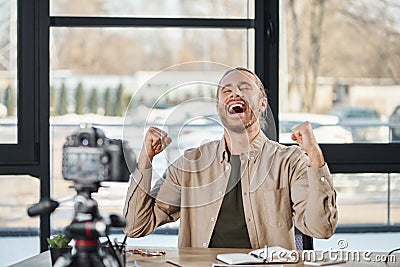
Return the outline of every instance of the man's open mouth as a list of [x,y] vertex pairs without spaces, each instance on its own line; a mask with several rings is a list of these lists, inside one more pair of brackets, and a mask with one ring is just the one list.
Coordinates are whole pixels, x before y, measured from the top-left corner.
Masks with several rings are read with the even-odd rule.
[[235,103],[228,104],[228,112],[231,114],[243,113],[246,109],[246,107],[244,103],[237,102],[233,102]]

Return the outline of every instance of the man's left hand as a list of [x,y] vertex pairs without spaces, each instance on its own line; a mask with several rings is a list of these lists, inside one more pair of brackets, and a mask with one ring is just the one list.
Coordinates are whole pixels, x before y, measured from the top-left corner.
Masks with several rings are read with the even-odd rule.
[[308,154],[310,161],[310,167],[320,167],[324,165],[325,161],[321,150],[317,142],[312,130],[311,124],[309,122],[305,122],[292,129],[291,139],[299,144],[300,147]]

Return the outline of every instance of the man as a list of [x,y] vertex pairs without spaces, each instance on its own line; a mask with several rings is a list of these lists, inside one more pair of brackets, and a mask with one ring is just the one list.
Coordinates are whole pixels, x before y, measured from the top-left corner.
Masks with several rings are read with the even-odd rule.
[[255,73],[243,68],[237,68],[224,73],[217,90],[217,112],[224,126],[224,134],[222,139],[204,144],[198,148],[188,151],[169,167],[165,174],[165,179],[162,179],[150,190],[153,157],[164,150],[172,141],[166,132],[154,127],[150,128],[146,134],[143,147],[138,161],[137,170],[133,173],[124,208],[124,214],[127,220],[126,233],[131,237],[139,237],[149,234],[160,225],[180,219],[180,226],[178,242],[179,247],[231,247],[260,248],[266,246],[279,246],[295,250],[293,224],[305,234],[318,238],[329,238],[334,232],[337,221],[336,197],[329,171],[320,148],[315,139],[310,123],[306,122],[293,129],[292,139],[300,146],[284,146],[268,139],[260,130],[259,117],[267,107],[267,100],[263,85]]

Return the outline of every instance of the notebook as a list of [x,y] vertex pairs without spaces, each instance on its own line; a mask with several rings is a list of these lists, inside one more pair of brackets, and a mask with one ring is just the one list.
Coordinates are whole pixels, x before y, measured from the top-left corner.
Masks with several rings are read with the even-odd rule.
[[257,264],[225,264],[217,264],[213,263],[212,267],[255,267],[253,266],[260,267],[284,267],[283,265],[279,265],[261,264],[261,265],[257,263]]
[[304,265],[317,266],[329,266],[343,263],[347,263],[346,262],[345,260],[337,260],[325,259],[321,259],[323,260],[309,261],[304,261]]
[[298,257],[294,257],[289,250],[283,248],[278,246],[274,246],[272,247],[267,247],[251,251],[248,253],[226,253],[217,255],[217,259],[228,264],[243,264],[276,263],[293,263],[298,262]]

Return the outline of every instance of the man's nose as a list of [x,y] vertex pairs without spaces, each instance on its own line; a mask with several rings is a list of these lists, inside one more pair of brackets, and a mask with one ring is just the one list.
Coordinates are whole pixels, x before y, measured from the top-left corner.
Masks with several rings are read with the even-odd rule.
[[243,96],[243,94],[241,90],[240,91],[239,87],[233,87],[231,91],[231,94],[241,96]]

